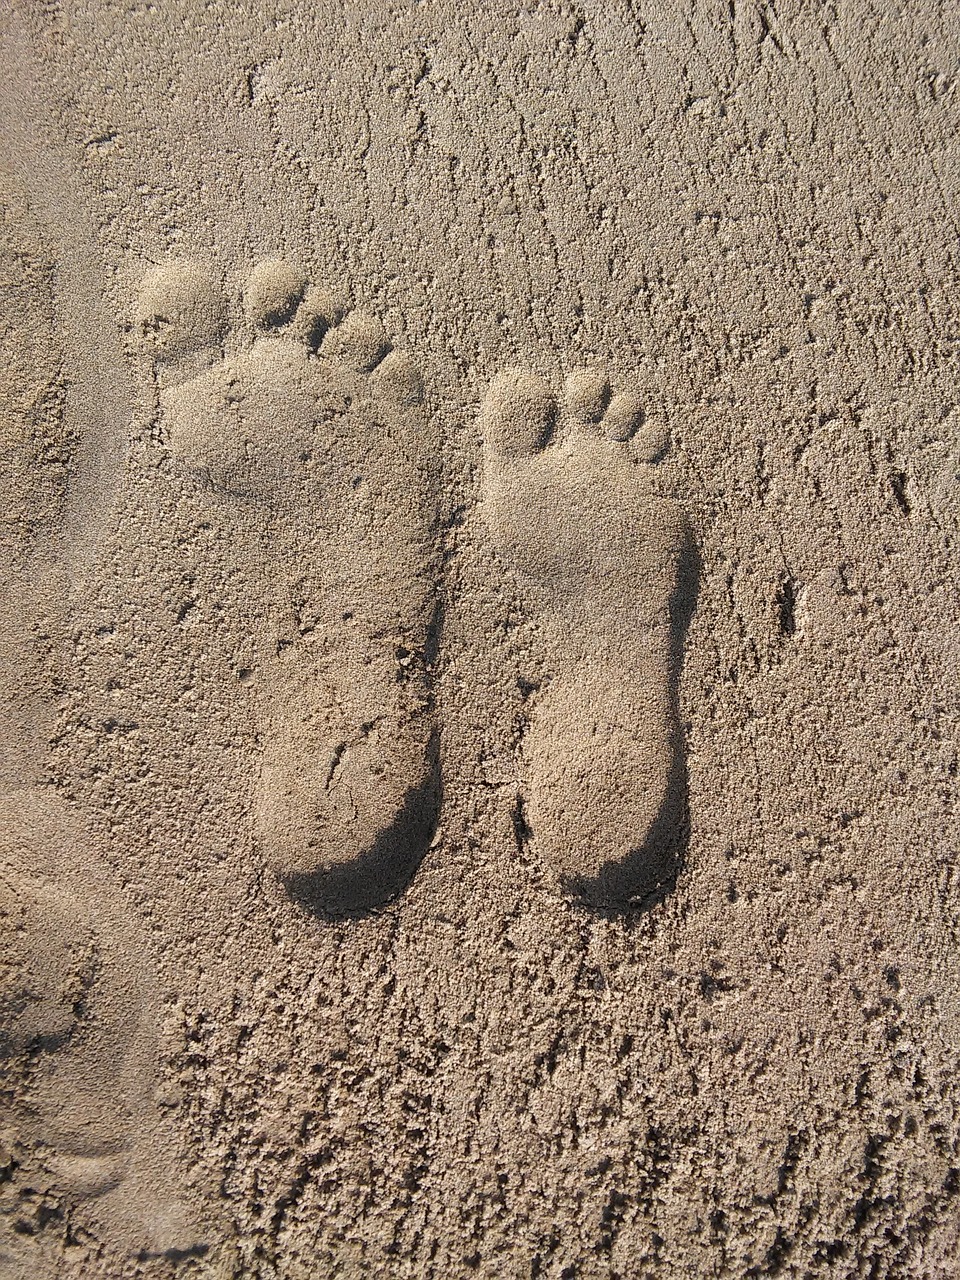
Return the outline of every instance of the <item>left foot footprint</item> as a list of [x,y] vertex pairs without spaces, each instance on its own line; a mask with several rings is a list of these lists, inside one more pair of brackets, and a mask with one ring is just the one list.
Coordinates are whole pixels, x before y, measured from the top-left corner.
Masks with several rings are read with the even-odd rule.
[[198,485],[244,587],[246,620],[260,649],[259,670],[246,672],[246,682],[257,690],[262,754],[253,811],[254,835],[266,860],[299,899],[327,910],[360,910],[382,902],[403,887],[430,844],[438,799],[436,740],[429,684],[436,606],[434,539],[436,508],[433,473],[437,458],[418,374],[407,356],[394,350],[377,318],[345,307],[285,262],[271,259],[254,267],[244,289],[244,306],[253,341],[243,353],[198,373],[178,355],[213,347],[223,329],[215,296],[203,271],[181,265],[150,277],[141,300],[141,326],[158,362],[161,414],[169,450]]
[[642,424],[640,402],[625,393],[612,396],[606,376],[590,369],[571,374],[566,381],[562,414],[548,386],[537,376],[519,369],[500,375],[490,387],[481,413],[484,442],[483,510],[496,552],[517,577],[536,665],[528,684],[535,689],[521,751],[523,814],[536,846],[567,888],[596,904],[621,904],[661,888],[676,871],[685,823],[684,768],[676,706],[676,683],[680,644],[692,599],[681,599],[688,538],[682,511],[650,490],[650,468],[666,449],[667,440]]

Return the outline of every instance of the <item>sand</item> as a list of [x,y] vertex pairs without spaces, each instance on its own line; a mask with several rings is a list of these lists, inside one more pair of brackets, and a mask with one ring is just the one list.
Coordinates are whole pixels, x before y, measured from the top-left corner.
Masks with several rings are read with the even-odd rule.
[[960,17],[946,4],[477,4],[9,4],[0,16],[2,351],[0,366],[0,1277],[4,1280],[385,1277],[960,1277],[960,880],[956,811],[960,714],[958,220]]

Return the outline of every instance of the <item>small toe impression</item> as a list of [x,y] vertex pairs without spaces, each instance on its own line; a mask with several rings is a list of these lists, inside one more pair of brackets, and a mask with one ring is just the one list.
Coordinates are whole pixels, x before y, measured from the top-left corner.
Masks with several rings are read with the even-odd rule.
[[311,350],[316,350],[328,330],[341,322],[347,310],[345,302],[331,291],[325,288],[315,286],[308,288],[290,325],[289,334],[300,341]]
[[391,346],[383,326],[378,318],[368,313],[358,310],[351,313],[335,328],[331,330],[324,342],[324,353],[333,356],[357,371],[364,372],[372,370],[390,352]]
[[488,391],[482,407],[481,420],[485,443],[494,454],[508,458],[534,453],[545,446],[553,431],[556,414],[556,402],[546,382],[539,376],[522,369],[504,371],[495,378]]
[[415,405],[422,402],[424,391],[423,382],[419,372],[408,353],[400,351],[392,351],[379,364],[374,372],[373,379],[379,391],[400,404],[407,405]]
[[644,463],[654,463],[659,461],[668,453],[670,446],[670,433],[666,423],[645,421],[634,437],[633,448],[638,461]]
[[295,267],[281,259],[268,259],[257,264],[248,276],[243,293],[244,310],[251,323],[257,328],[270,328],[285,324],[292,318],[298,307],[306,289],[306,276]]
[[212,271],[203,264],[188,259],[157,266],[149,271],[141,283],[135,317],[136,327],[145,348],[158,360],[176,360],[219,342],[226,331],[226,304],[221,288]]
[[630,393],[619,393],[611,400],[603,421],[604,432],[609,439],[620,442],[628,441],[639,428],[644,416],[642,404],[638,396]]
[[567,412],[572,419],[585,423],[595,423],[600,421],[610,401],[610,387],[608,377],[600,370],[586,368],[571,372],[566,378],[564,386],[564,401]]

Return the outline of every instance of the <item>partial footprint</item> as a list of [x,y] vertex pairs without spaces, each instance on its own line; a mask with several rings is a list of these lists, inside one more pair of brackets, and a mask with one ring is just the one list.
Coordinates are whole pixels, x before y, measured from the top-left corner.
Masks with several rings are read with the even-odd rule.
[[500,375],[489,389],[481,412],[484,443],[483,512],[498,557],[516,576],[527,622],[528,668],[520,678],[528,699],[520,754],[522,817],[536,848],[568,890],[597,905],[621,905],[662,890],[675,877],[686,837],[685,767],[676,706],[676,687],[681,645],[695,595],[692,549],[682,511],[650,489],[651,470],[669,443],[658,430],[644,426],[639,400],[627,394],[612,395],[604,373],[585,369],[568,376],[561,410],[544,380],[517,369]]
[[[335,294],[313,286],[289,263],[271,260],[254,267],[243,294],[250,343],[243,353],[178,382],[178,371],[215,349],[222,333],[222,302],[201,268],[176,266],[177,303],[160,320],[156,274],[148,281],[140,312],[143,335],[165,334],[163,347],[153,344],[159,367],[161,421],[170,453],[206,492],[211,518],[227,531],[235,570],[245,582],[247,616],[262,657],[246,678],[257,701],[262,748],[253,832],[264,857],[298,899],[328,911],[368,909],[402,889],[430,844],[438,802],[437,748],[430,683],[436,620],[435,492],[436,443],[424,412],[420,379],[408,356],[394,350],[377,318],[348,310]],[[192,273],[194,293],[178,288]]]
[[[124,1253],[202,1250],[191,1214],[184,1206],[170,1134],[154,1093],[158,1080],[157,998],[142,937],[118,900],[91,829],[51,785],[51,756],[67,688],[79,590],[67,566],[84,558],[84,518],[72,524],[69,511],[90,510],[88,482],[110,451],[102,440],[77,438],[81,423],[95,437],[103,414],[87,414],[86,373],[76,359],[87,338],[65,334],[61,317],[79,298],[97,295],[73,288],[88,264],[53,256],[47,230],[34,218],[34,201],[5,174],[0,179],[0,266],[4,282],[4,365],[0,375],[0,747],[0,1144],[20,1154],[5,1164],[0,1209],[0,1272],[26,1248],[25,1275],[40,1275],[40,1261],[15,1214],[39,1167],[53,1199],[80,1207],[79,1221]],[[111,325],[85,314],[85,330],[94,335]],[[96,492],[109,497],[112,487],[105,479]]]
[[[89,834],[48,787],[0,793],[0,1087],[5,1099],[3,1125],[10,1123],[15,1140],[30,1143],[63,1195],[83,1203],[85,1217],[99,1223],[113,1243],[129,1253],[204,1253],[208,1246],[198,1242],[197,1225],[175,1189],[177,1176],[166,1152],[171,1137],[159,1118],[155,1096],[159,1080],[154,1024],[156,995],[146,970],[135,923],[108,897],[105,885],[90,865]],[[88,856],[85,872],[77,873],[80,849]]]

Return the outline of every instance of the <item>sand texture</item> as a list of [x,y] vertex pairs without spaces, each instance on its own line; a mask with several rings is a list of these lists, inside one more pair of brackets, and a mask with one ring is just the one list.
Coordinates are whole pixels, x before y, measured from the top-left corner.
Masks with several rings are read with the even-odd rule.
[[492,2],[5,0],[0,18],[0,1280],[702,1279],[764,1277],[960,1280],[960,206],[960,9],[942,0]]

